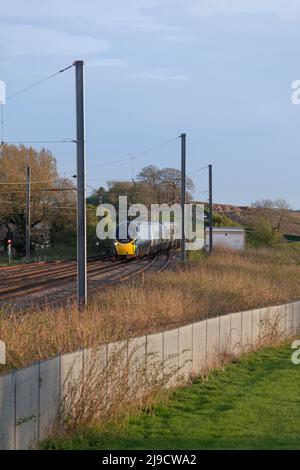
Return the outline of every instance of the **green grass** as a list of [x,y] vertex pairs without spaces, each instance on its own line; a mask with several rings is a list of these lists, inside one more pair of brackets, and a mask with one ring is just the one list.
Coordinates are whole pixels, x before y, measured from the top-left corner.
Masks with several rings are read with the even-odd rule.
[[121,431],[114,431],[104,434],[92,429],[68,439],[52,441],[45,444],[45,448],[74,449],[145,449],[149,450],[168,449],[300,449],[300,366],[296,366],[291,363],[291,351],[290,344],[279,348],[270,348],[250,355],[233,364],[226,366],[224,370],[215,370],[206,382],[198,380],[188,387],[180,389],[173,393],[167,405],[158,407],[154,414],[141,413],[131,418],[129,424]]

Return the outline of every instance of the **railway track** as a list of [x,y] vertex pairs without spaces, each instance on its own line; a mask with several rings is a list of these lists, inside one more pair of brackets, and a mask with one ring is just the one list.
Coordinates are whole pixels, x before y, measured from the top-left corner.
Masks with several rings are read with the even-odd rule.
[[[5,270],[0,270],[0,308],[5,309],[6,312],[28,312],[38,308],[60,305],[71,303],[76,300],[76,287],[77,269],[75,261],[48,266],[37,266],[33,267],[28,265],[25,270],[3,272]],[[89,294],[94,294],[101,288],[105,288],[126,281],[131,278],[147,271],[154,272],[160,272],[167,268],[170,262],[170,257],[168,253],[163,253],[151,258],[144,258],[140,260],[135,260],[129,261],[109,259],[101,260],[94,260],[88,263],[88,290]]]
[[[38,261],[26,263],[25,262],[17,264],[2,266],[0,266],[0,278],[4,274],[10,272],[17,271],[21,271],[23,272],[32,270],[36,270],[40,268],[55,266],[60,265],[67,265],[71,263],[76,263],[76,258],[68,258],[70,259],[60,260]],[[96,255],[88,257],[88,262],[97,261],[101,260],[104,261],[110,259],[112,259],[112,255]]]
[[[0,287],[0,300],[2,300],[9,295],[16,295],[25,291],[34,292],[40,289],[41,286],[50,285],[48,284],[55,285],[59,284],[63,281],[74,279],[77,277],[77,266],[75,265],[61,266],[55,269],[45,269],[30,273],[22,274],[17,274],[6,277],[4,281],[5,282],[4,287]],[[112,261],[104,263],[100,261],[88,264],[87,271],[88,275],[95,273],[97,274],[104,271],[117,269],[125,261]]]
[[[21,265],[12,266],[0,267],[0,280],[8,281],[9,279],[16,280],[20,277],[25,278],[23,277],[41,274],[45,274],[57,272],[74,267],[76,268],[76,260],[69,260],[67,261],[56,261],[48,262],[32,263]],[[100,262],[104,263],[112,260],[114,258],[111,256],[98,258],[88,260],[88,266],[96,262]]]

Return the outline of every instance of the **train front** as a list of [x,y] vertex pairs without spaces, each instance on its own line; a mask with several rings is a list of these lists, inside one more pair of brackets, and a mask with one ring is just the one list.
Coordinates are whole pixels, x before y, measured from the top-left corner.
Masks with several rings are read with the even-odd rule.
[[131,227],[129,227],[129,223],[124,223],[117,226],[116,231],[116,239],[114,245],[115,253],[117,257],[132,258],[136,256],[136,241],[135,228],[131,223]]

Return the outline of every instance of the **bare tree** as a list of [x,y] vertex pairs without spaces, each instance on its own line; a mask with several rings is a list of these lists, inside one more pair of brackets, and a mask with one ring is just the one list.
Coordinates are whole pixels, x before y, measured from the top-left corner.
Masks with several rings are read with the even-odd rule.
[[280,209],[287,210],[291,210],[291,207],[289,203],[284,199],[276,199],[274,202],[274,207]]
[[274,208],[274,202],[270,199],[262,199],[258,200],[253,203],[252,202],[252,207],[257,208],[270,209]]
[[154,165],[150,165],[146,167],[145,167],[138,173],[137,178],[139,180],[148,183],[151,187],[155,188],[159,183],[160,178],[159,174],[160,170],[155,166]]
[[269,199],[260,199],[262,200],[258,200],[253,203],[252,202],[252,207],[258,208],[269,209],[276,209],[288,210],[292,209],[288,202],[284,199],[277,199],[273,200]]
[[[146,184],[151,188],[152,192],[151,197],[152,201],[165,202],[171,204],[180,201],[181,175],[181,171],[174,168],[167,168],[159,169],[152,165],[142,169],[138,176],[139,181]],[[192,179],[187,177],[186,184],[187,191],[193,190],[194,186]],[[191,199],[191,195],[187,192],[187,200]]]

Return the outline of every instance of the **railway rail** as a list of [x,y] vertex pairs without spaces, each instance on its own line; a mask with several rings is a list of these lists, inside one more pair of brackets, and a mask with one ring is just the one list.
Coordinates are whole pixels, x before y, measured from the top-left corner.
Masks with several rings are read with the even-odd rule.
[[[10,295],[17,295],[25,290],[31,292],[38,290],[42,286],[51,284],[52,285],[60,284],[61,281],[72,279],[77,277],[77,267],[75,263],[74,265],[62,266],[56,268],[34,271],[30,273],[26,273],[26,277],[24,280],[24,274],[20,273],[5,277],[5,283],[4,287],[0,287],[0,300]],[[88,265],[87,270],[88,275],[95,273],[97,274],[107,270],[109,265],[109,270],[115,270],[120,265],[124,263],[124,261],[108,262],[104,264],[102,260]]]
[[[38,308],[60,305],[71,303],[76,300],[76,289],[77,267],[74,261],[69,262],[49,263],[32,266],[28,265],[18,269],[13,270],[4,268],[0,270],[0,307],[8,313],[17,312],[28,312]],[[149,257],[127,261],[110,258],[98,260],[91,260],[88,264],[87,272],[88,276],[88,290],[89,294],[95,294],[100,288],[105,288],[128,280],[133,277],[143,273],[147,271],[152,272],[158,272],[162,271],[168,267],[170,262],[170,257],[169,253],[161,253],[153,257]]]

